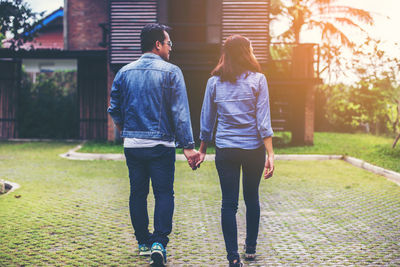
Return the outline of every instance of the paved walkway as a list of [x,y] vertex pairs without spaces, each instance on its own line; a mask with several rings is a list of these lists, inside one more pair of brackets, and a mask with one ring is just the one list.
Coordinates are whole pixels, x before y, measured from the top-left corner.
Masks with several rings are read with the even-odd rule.
[[[137,256],[137,247],[130,224],[128,204],[129,186],[126,167],[124,161],[74,161],[64,159],[58,156],[72,147],[62,143],[43,144],[0,145],[0,175],[21,185],[21,189],[0,198],[0,266],[148,266],[148,259]],[[260,187],[261,217],[257,260],[246,264],[250,266],[400,266],[400,187],[392,182],[339,160],[325,161],[276,161],[277,169],[273,178],[262,182]],[[176,167],[174,224],[168,248],[169,266],[226,266],[225,251],[220,224],[220,192],[217,175],[213,162],[205,162],[199,170],[191,171],[185,162],[177,162]],[[240,236],[240,248],[243,244],[245,224],[245,208],[241,198],[237,217]],[[154,201],[150,195],[148,203],[150,212],[154,207]]]

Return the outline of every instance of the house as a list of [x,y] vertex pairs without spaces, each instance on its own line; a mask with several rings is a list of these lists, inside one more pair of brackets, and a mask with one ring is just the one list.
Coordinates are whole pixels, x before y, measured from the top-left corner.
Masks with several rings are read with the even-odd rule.
[[[54,11],[50,14],[40,20],[38,24],[32,31],[23,33],[26,35],[36,35],[33,41],[27,42],[20,48],[27,50],[34,49],[56,49],[60,50],[64,48],[63,31],[63,20],[64,12],[62,6],[60,8]],[[11,46],[7,39],[3,41],[3,47],[8,48]]]
[[[25,35],[33,35],[35,36],[33,40],[23,44],[20,48],[28,51],[31,50],[42,50],[46,49],[57,50],[63,50],[64,48],[63,25],[64,11],[62,7],[61,7],[41,19],[37,26],[30,32],[25,32]],[[61,70],[77,70],[77,65],[76,60],[72,59],[28,58],[22,59],[22,63],[25,67],[25,71],[32,74],[34,81],[35,79],[36,73],[43,72],[51,72]],[[7,40],[3,40],[3,47],[9,48],[11,44]]]
[[[78,88],[80,112],[80,139],[98,139],[115,140],[118,134],[111,119],[106,112],[109,101],[111,85],[117,71],[124,65],[140,57],[140,30],[145,24],[157,22],[169,25],[173,28],[171,35],[174,44],[171,61],[181,67],[186,81],[194,135],[198,139],[200,111],[206,83],[210,72],[217,62],[223,40],[231,34],[243,34],[251,40],[256,54],[269,81],[272,125],[275,130],[288,130],[292,132],[292,142],[302,144],[313,144],[314,120],[313,89],[318,79],[314,71],[315,59],[315,47],[311,45],[299,45],[293,48],[297,56],[290,60],[289,64],[292,71],[290,77],[281,78],[268,76],[268,70],[276,66],[277,61],[270,58],[269,25],[269,14],[270,0],[239,1],[235,0],[105,0],[101,1],[89,0],[65,0],[64,13],[64,50],[52,55],[64,58],[76,58],[78,67]],[[16,57],[28,56],[23,52],[12,54],[0,50],[0,58],[7,56]],[[29,57],[39,57],[38,52],[32,51]],[[0,130],[0,138],[8,136]],[[3,78],[0,71],[0,90]],[[7,110],[4,104],[0,109]],[[0,112],[0,125],[3,117]]]

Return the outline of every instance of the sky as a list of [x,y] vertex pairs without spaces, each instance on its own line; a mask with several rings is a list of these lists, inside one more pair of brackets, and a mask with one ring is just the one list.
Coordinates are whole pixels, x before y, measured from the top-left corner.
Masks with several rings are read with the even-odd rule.
[[343,0],[342,2],[347,5],[363,9],[371,12],[375,20],[375,25],[369,29],[369,33],[373,36],[380,37],[381,40],[400,43],[400,35],[396,33],[400,24],[400,18],[399,14],[400,8],[400,0]]
[[45,15],[46,15],[59,8],[60,7],[64,6],[64,0],[24,0],[24,2],[28,3],[33,10],[33,11],[38,12],[46,11]]

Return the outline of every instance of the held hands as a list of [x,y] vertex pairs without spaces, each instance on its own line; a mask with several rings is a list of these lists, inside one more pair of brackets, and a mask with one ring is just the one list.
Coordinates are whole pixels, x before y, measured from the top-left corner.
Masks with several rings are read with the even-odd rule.
[[187,160],[189,165],[192,169],[193,170],[195,170],[200,167],[200,152],[194,149],[183,149],[183,152]]
[[264,179],[267,179],[272,177],[273,176],[274,168],[274,157],[273,155],[269,155],[265,163],[265,170]]

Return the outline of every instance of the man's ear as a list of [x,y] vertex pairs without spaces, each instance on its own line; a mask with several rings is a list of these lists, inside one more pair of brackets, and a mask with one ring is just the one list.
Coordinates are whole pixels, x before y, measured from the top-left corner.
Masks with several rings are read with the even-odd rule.
[[161,49],[160,45],[161,47],[161,44],[157,39],[156,44],[155,46],[156,50],[160,50]]

